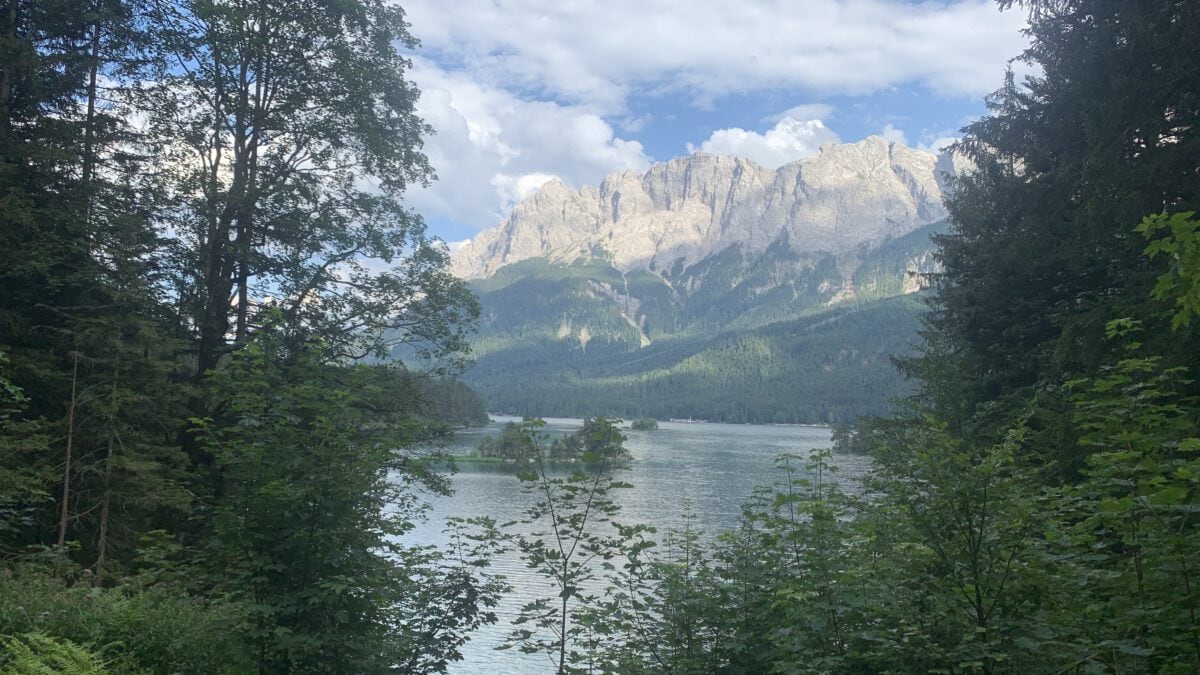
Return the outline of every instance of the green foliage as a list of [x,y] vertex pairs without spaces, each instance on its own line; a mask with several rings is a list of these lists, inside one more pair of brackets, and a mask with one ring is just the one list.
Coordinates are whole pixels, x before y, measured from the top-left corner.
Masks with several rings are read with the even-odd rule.
[[504,425],[499,436],[486,436],[475,449],[481,457],[492,457],[515,460],[523,462],[531,460],[536,456],[537,452],[532,439],[528,433],[524,424],[520,425],[514,422],[509,422]]
[[592,464],[625,461],[630,457],[623,444],[626,439],[617,426],[618,421],[598,417],[585,419],[580,429],[568,435],[550,440],[533,433],[537,429],[530,424],[537,421],[528,417],[523,423],[507,422],[498,436],[487,436],[477,446],[476,451],[481,457],[500,458],[521,463],[556,462],[582,462]]
[[[495,618],[479,610],[494,601],[494,587],[476,584],[470,564],[445,580],[436,571],[442,559],[435,551],[406,549],[395,542],[410,526],[416,504],[411,484],[444,491],[443,480],[419,465],[403,462],[395,452],[415,440],[420,430],[406,422],[413,394],[410,379],[395,377],[387,368],[364,366],[345,368],[321,363],[321,351],[292,351],[283,336],[263,330],[212,378],[213,391],[226,401],[221,419],[204,422],[198,429],[205,447],[217,458],[224,481],[224,495],[215,512],[208,564],[213,581],[247,606],[249,615],[243,629],[256,650],[259,667],[272,671],[387,672],[398,664],[420,664],[424,670],[440,670],[455,657],[464,632]],[[426,634],[414,640],[405,633],[416,625]],[[484,549],[471,559],[486,561]],[[439,618],[435,628],[428,628],[432,615]]]
[[1147,216],[1136,230],[1149,239],[1154,239],[1146,249],[1146,254],[1152,259],[1162,254],[1170,260],[1170,269],[1159,277],[1152,293],[1155,298],[1161,300],[1173,299],[1177,310],[1171,320],[1175,329],[1189,326],[1192,316],[1200,313],[1200,276],[1193,271],[1200,269],[1200,221],[1194,219],[1195,211],[1169,214],[1165,213]]
[[451,426],[462,427],[487,425],[490,421],[482,399],[461,380],[450,378],[417,377],[416,386],[422,407],[423,415]]
[[556,596],[538,598],[523,605],[505,647],[517,646],[525,653],[548,653],[558,673],[588,672],[605,667],[606,656],[596,614],[599,600],[592,589],[601,567],[611,567],[610,561],[646,529],[638,527],[626,528],[611,522],[619,510],[611,491],[630,486],[615,480],[613,473],[624,453],[623,436],[613,421],[598,418],[587,421],[582,429],[571,436],[582,458],[591,462],[586,471],[577,469],[565,477],[549,473],[541,420],[528,420],[520,427],[536,452],[534,470],[518,475],[531,502],[521,523],[532,529],[510,536],[528,568],[550,581]]
[[40,633],[29,633],[9,638],[4,646],[8,654],[7,663],[0,661],[5,673],[9,675],[49,675],[64,674],[87,675],[102,675],[107,672],[100,657],[88,650],[67,640],[57,640]]
[[[396,343],[410,344],[444,366],[459,366],[476,307],[461,283],[446,272],[446,250],[426,237],[422,221],[397,199],[407,186],[427,182],[432,171],[419,149],[428,127],[414,115],[417,91],[405,78],[409,63],[397,48],[415,44],[400,6],[381,0],[353,0],[332,5],[316,0],[298,0],[287,3],[234,4],[190,1],[153,8],[161,72],[138,91],[137,103],[149,117],[148,133],[158,152],[156,166],[173,198],[174,254],[182,263],[171,279],[179,304],[196,332],[197,374],[213,369],[230,349],[228,335],[243,343],[263,305],[275,305],[289,329],[323,336],[325,350],[343,358],[386,354]],[[367,265],[368,258],[386,264],[383,272]]]
[[738,529],[725,533],[713,544],[690,526],[669,533],[656,545],[641,538],[630,539],[622,553],[626,561],[619,572],[611,573],[602,608],[608,620],[601,625],[617,661],[604,672],[863,672],[924,670],[934,661],[898,661],[896,644],[887,644],[886,632],[897,604],[903,601],[903,570],[892,567],[904,557],[880,558],[897,550],[881,539],[896,531],[887,527],[874,528],[859,504],[842,492],[832,473],[828,451],[817,451],[807,457],[783,456],[778,460],[782,479],[774,489],[761,489],[746,502]]
[[873,448],[882,463],[879,484],[883,508],[902,514],[904,531],[919,554],[908,569],[922,577],[927,597],[937,603],[940,621],[936,632],[925,636],[927,656],[951,664],[973,664],[983,672],[1032,669],[1037,654],[1015,652],[1008,645],[1027,644],[1043,625],[1039,621],[1046,596],[1044,582],[1048,563],[1036,544],[1038,534],[1046,527],[1038,506],[1039,489],[1016,454],[1025,432],[1018,426],[1001,443],[988,447],[969,447],[933,420],[925,420],[908,429],[876,436]]
[[617,464],[629,458],[629,454],[624,446],[625,436],[618,427],[620,420],[611,420],[601,417],[584,419],[580,429],[567,436],[555,439],[548,450],[548,458],[554,460],[563,460],[580,461],[591,464]]
[[1181,369],[1164,367],[1158,356],[1142,356],[1135,323],[1121,321],[1110,324],[1114,337],[1125,344],[1128,356],[1094,377],[1072,383],[1074,419],[1083,432],[1081,443],[1091,450],[1082,482],[1063,491],[1063,537],[1088,582],[1091,601],[1079,617],[1098,659],[1116,668],[1158,672],[1191,672],[1200,666],[1200,598],[1194,580],[1198,546],[1196,515],[1200,498],[1200,425],[1195,414],[1200,401],[1184,392],[1188,383]]
[[617,660],[617,672],[709,672],[719,670],[719,665],[713,655],[716,641],[725,633],[726,614],[719,614],[718,596],[712,594],[721,588],[716,561],[696,525],[695,513],[685,503],[685,528],[665,531],[656,543],[639,537],[624,547],[622,553],[626,560],[620,569],[609,574],[605,600],[599,607],[607,622],[603,632],[610,634],[611,652]]
[[[45,487],[51,479],[49,468],[34,459],[46,453],[49,441],[36,422],[15,419],[28,403],[23,391],[6,378],[4,373],[0,372],[0,551],[12,548],[19,539],[19,534],[32,526],[36,518],[39,506],[43,506],[50,496]],[[7,366],[7,357],[0,351],[0,367]]]
[[639,417],[631,422],[630,426],[632,430],[643,431],[650,431],[657,430],[659,427],[656,419],[649,417]]
[[74,583],[27,565],[0,571],[0,635],[44,634],[57,642],[86,646],[105,663],[110,672],[122,673],[147,672],[241,673],[253,668],[250,647],[237,629],[244,617],[244,608],[224,601],[187,597],[178,587],[147,583],[141,578],[130,579],[121,587],[110,589],[93,587],[86,576]]
[[919,299],[907,296],[855,306],[842,305],[802,318],[729,334],[701,334],[665,339],[633,351],[630,343],[609,341],[594,336],[585,353],[565,340],[534,335],[506,345],[502,352],[488,352],[487,337],[481,338],[477,365],[467,374],[467,381],[488,400],[490,408],[544,415],[604,415],[660,418],[687,417],[730,422],[767,423],[849,421],[861,414],[882,414],[891,408],[890,400],[909,394],[910,388],[890,367],[890,357],[909,352],[923,306]]
[[790,667],[808,672],[828,672],[847,651],[847,595],[853,588],[846,573],[854,562],[846,542],[849,535],[846,519],[850,505],[832,479],[828,452],[818,451],[805,458],[787,455],[777,459],[783,478],[774,490],[759,490],[744,506],[740,527],[724,535],[715,553],[717,586],[699,590],[718,602],[706,612],[714,614],[712,634],[719,637],[708,645],[710,665],[738,672],[762,672]]
[[[487,610],[501,587],[484,569],[493,549],[486,524],[463,526],[454,552],[402,548],[394,543],[416,512],[416,489],[444,484],[397,450],[455,423],[481,421],[483,404],[462,385],[440,378],[462,365],[477,306],[463,284],[446,272],[447,252],[398,201],[405,186],[431,176],[419,146],[427,127],[413,114],[417,92],[405,78],[408,63],[397,47],[413,45],[401,8],[382,0],[271,3],[8,0],[0,14],[0,353],[0,633],[30,658],[85,657],[72,644],[95,651],[113,672],[186,672],[443,670],[472,628],[495,619]],[[421,383],[388,368],[345,365],[400,343],[429,358],[431,377]]]
[[[1105,323],[1115,317],[1130,317],[1146,323],[1146,341],[1173,364],[1195,368],[1200,350],[1195,331],[1168,332],[1162,303],[1147,301],[1164,272],[1166,255],[1147,265],[1144,241],[1131,230],[1145,215],[1169,210],[1186,214],[1200,208],[1200,187],[1194,179],[1200,147],[1200,106],[1191,92],[1200,90],[1200,75],[1187,56],[1190,36],[1200,29],[1200,20],[1189,3],[1167,0],[1144,6],[1105,0],[1019,3],[1029,11],[1031,45],[1022,57],[1038,71],[1020,83],[1013,76],[988,99],[992,114],[968,126],[959,147],[979,168],[958,180],[948,202],[952,225],[949,233],[936,239],[944,273],[939,276],[926,337],[937,350],[915,372],[938,399],[959,399],[959,416],[968,417],[980,406],[1046,383],[1059,383],[1120,358],[1105,337]],[[1167,220],[1152,218],[1145,231],[1167,227]],[[1175,218],[1174,225],[1188,230],[1185,217]],[[942,378],[963,380],[957,386],[941,383]],[[952,371],[938,372],[950,359]]]
[[395,671],[405,673],[423,673],[446,672],[448,664],[461,658],[460,648],[467,641],[469,633],[482,625],[495,623],[499,620],[492,610],[498,603],[500,597],[511,589],[502,576],[487,572],[491,560],[503,550],[503,536],[491,518],[481,517],[467,520],[451,519],[446,530],[451,543],[444,552],[432,547],[408,549],[403,556],[404,594],[396,600],[398,616],[402,617],[401,652],[407,659],[395,664]]
[[1199,666],[1195,598],[1190,578],[1194,564],[1196,419],[1196,333],[1190,327],[1196,275],[1194,206],[1197,136],[1196,72],[1180,54],[1199,17],[1185,3],[1165,2],[1135,7],[1120,2],[1029,2],[1031,47],[1024,55],[1040,72],[1019,85],[1012,77],[989,101],[993,114],[971,125],[960,147],[979,169],[958,179],[950,200],[951,230],[936,239],[944,273],[938,277],[921,356],[902,363],[922,386],[909,417],[864,422],[841,445],[873,449],[882,469],[875,485],[883,521],[901,544],[882,559],[920,584],[921,592],[900,603],[888,639],[905,670],[1008,672],[1193,672]]

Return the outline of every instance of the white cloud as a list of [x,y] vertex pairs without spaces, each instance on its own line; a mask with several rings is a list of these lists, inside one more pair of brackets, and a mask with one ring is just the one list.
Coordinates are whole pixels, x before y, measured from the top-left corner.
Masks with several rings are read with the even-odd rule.
[[[651,123],[670,124],[676,117],[668,108],[652,116],[630,102],[633,95],[668,100],[682,97],[696,106],[711,105],[728,95],[784,91],[816,102],[829,97],[864,95],[899,86],[924,86],[944,96],[978,97],[999,87],[1005,63],[1025,48],[1024,15],[1020,11],[999,12],[992,0],[762,0],[695,0],[688,4],[620,0],[602,2],[403,0],[413,34],[422,41],[409,76],[422,92],[417,110],[437,131],[424,148],[440,178],[432,187],[409,191],[408,202],[427,216],[444,218],[477,230],[494,225],[505,216],[512,202],[545,176],[556,176],[572,186],[598,182],[606,173],[624,169],[645,170],[651,161],[641,143],[621,137],[642,132]],[[698,149],[748,156],[770,167],[803,157],[837,136],[823,124],[835,111],[828,105],[809,102],[762,121],[767,131],[732,128],[715,131]],[[921,136],[922,143],[942,143],[942,138]]]
[[453,255],[471,243],[472,239],[465,239],[465,240],[446,242],[445,243],[450,254]]
[[761,121],[765,122],[776,123],[786,118],[790,117],[797,120],[827,120],[834,114],[834,107],[828,104],[818,103],[813,104],[803,104],[795,106],[779,114],[768,116]]
[[889,122],[879,134],[883,139],[889,142],[907,146],[908,144],[905,132]]
[[424,150],[439,177],[430,187],[413,189],[406,196],[407,203],[426,216],[447,218],[477,230],[495,225],[506,216],[512,203],[550,178],[557,177],[574,186],[598,182],[607,173],[626,169],[645,170],[650,162],[639,142],[622,139],[600,115],[585,106],[570,106],[544,101],[530,101],[477,81],[464,74],[447,72],[424,60],[416,59],[410,77],[422,92],[416,110],[437,132],[426,139]]
[[[922,129],[918,142],[915,147],[920,150],[939,154],[946,148],[960,140],[963,133],[957,129],[949,128]],[[971,118],[967,118],[961,121],[964,127],[975,120]]]
[[629,93],[684,93],[703,103],[731,93],[800,88],[820,96],[866,94],[906,83],[919,83],[945,95],[975,97],[989,92],[1000,85],[1004,64],[1026,47],[1025,17],[1021,11],[1000,12],[992,0],[808,0],[802,4],[778,0],[698,0],[685,4],[636,0],[609,0],[605,2],[562,2],[558,0],[515,0],[508,2],[446,2],[442,0],[406,0],[405,9],[425,52],[507,90],[591,106],[604,114],[624,114]]
[[736,128],[723,129],[713,132],[710,137],[698,146],[688,145],[689,152],[703,152],[734,155],[748,158],[765,167],[773,169],[815,153],[823,143],[838,141],[838,137],[818,119],[801,120],[786,115],[770,129],[762,133]]
[[638,133],[648,126],[654,119],[653,115],[648,112],[638,116],[627,116],[617,120],[617,122],[622,131],[629,133]]
[[497,173],[490,182],[496,189],[503,203],[510,207],[535,191],[547,182],[559,177],[550,174],[536,173],[514,176],[503,173]]
[[917,144],[917,148],[926,152],[939,153],[948,147],[960,140],[960,136],[948,136],[940,136],[932,138],[927,141],[923,141]]

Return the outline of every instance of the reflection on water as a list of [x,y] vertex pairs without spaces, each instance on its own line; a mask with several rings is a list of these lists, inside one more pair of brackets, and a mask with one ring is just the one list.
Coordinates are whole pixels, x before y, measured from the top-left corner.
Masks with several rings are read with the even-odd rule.
[[[690,504],[696,522],[711,535],[734,528],[742,503],[757,486],[769,485],[781,478],[773,462],[782,453],[806,454],[811,450],[830,446],[830,430],[824,427],[772,426],[666,422],[656,431],[625,431],[632,460],[619,479],[633,484],[633,488],[615,491],[614,497],[622,508],[617,520],[625,524],[644,523],[662,529],[684,526],[684,504]],[[429,518],[404,537],[406,543],[444,545],[443,522],[448,517],[492,516],[499,523],[520,519],[526,507],[525,497],[511,467],[463,464],[452,478],[453,496],[431,498]],[[452,673],[537,673],[554,671],[545,655],[526,655],[514,650],[493,651],[513,628],[509,622],[523,602],[549,594],[542,579],[530,573],[514,553],[495,563],[493,570],[504,574],[515,589],[497,611],[501,622],[477,632],[463,649],[465,660],[451,667]],[[447,449],[450,454],[466,455],[485,435],[497,433],[504,422],[515,418],[495,417],[491,427],[463,432]],[[869,459],[856,456],[839,456],[834,459],[840,481],[849,482],[869,469]],[[582,425],[581,419],[547,419],[546,431],[553,436],[569,433]]]

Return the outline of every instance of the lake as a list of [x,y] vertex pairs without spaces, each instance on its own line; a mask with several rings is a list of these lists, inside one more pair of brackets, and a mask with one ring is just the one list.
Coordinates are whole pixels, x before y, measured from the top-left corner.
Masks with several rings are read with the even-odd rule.
[[[742,425],[709,423],[661,422],[658,431],[624,430],[632,460],[618,478],[633,484],[633,488],[613,491],[620,506],[619,522],[649,524],[661,530],[684,527],[685,504],[690,505],[696,523],[710,536],[735,527],[742,503],[758,485],[770,485],[781,478],[774,459],[782,453],[807,454],[810,450],[829,447],[831,431],[828,427]],[[511,467],[463,463],[452,478],[453,496],[431,498],[429,518],[405,537],[407,543],[444,545],[446,538],[442,531],[445,518],[488,515],[500,523],[521,518],[528,502]],[[495,562],[493,570],[504,574],[514,589],[496,611],[501,622],[478,631],[463,649],[465,660],[451,667],[451,673],[527,674],[554,671],[546,655],[525,655],[516,650],[494,651],[512,629],[510,622],[523,602],[549,594],[542,579],[530,573],[514,552]],[[504,423],[520,419],[495,416],[489,427],[461,432],[446,448],[450,454],[467,455],[485,435],[497,434]],[[870,468],[870,459],[860,456],[835,456],[838,480],[848,484]],[[551,419],[545,430],[551,435],[568,434],[582,425],[582,419]]]

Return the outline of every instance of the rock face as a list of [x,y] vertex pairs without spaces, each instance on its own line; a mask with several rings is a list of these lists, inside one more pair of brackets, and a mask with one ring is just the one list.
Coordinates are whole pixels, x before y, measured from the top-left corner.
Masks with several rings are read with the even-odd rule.
[[537,257],[565,263],[605,251],[619,270],[660,270],[687,267],[738,243],[743,254],[753,255],[781,242],[795,251],[838,253],[896,238],[945,217],[939,171],[953,166],[935,155],[871,137],[852,144],[828,144],[813,156],[770,171],[742,158],[698,153],[653,166],[644,176],[627,171],[606,177],[599,187],[587,186],[575,192],[556,179],[516,206],[507,221],[480,234],[453,257],[452,272],[463,278],[485,278],[507,264]]

